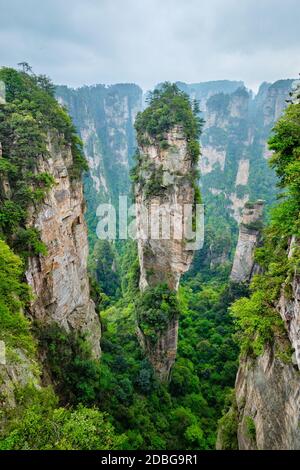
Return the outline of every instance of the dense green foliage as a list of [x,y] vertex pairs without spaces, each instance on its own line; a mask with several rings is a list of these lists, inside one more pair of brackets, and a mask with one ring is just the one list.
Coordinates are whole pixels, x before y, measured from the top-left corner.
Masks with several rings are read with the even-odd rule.
[[0,322],[1,326],[0,333],[0,340],[4,341],[6,345],[7,353],[15,348],[21,348],[30,356],[34,355],[35,351],[35,343],[32,338],[30,331],[30,326],[29,322],[25,317],[23,311],[30,298],[30,293],[27,285],[21,281],[23,272],[23,264],[20,258],[13,253],[4,241],[0,240]]
[[300,185],[300,104],[292,104],[287,109],[285,113],[275,126],[269,142],[271,149],[275,151],[270,161],[276,172],[279,179],[279,186],[283,191],[279,202],[271,212],[271,220],[264,233],[264,246],[256,250],[256,260],[264,270],[262,274],[255,277],[251,287],[253,292],[250,298],[239,299],[232,307],[232,312],[236,319],[242,351],[256,355],[261,353],[267,343],[274,343],[274,338],[284,336],[283,323],[276,309],[282,286],[284,286],[288,296],[292,276],[299,271],[299,249],[295,249],[292,256],[288,259],[288,248],[292,235],[299,237]]
[[[147,360],[143,356],[137,341],[135,331],[135,304],[124,299],[101,314],[104,327],[102,342],[102,392],[100,405],[114,417],[114,424],[120,433],[126,432],[130,440],[130,448],[159,449],[200,449],[213,448],[215,443],[217,422],[222,413],[227,395],[234,384],[237,364],[238,349],[232,338],[233,324],[227,313],[227,308],[233,298],[246,292],[233,290],[239,288],[217,282],[204,283],[202,277],[188,281],[180,290],[178,300],[180,312],[179,344],[177,360],[173,370],[169,386],[158,383]],[[161,297],[167,294],[159,285],[149,310],[157,308],[162,315],[165,309],[160,310]]]
[[199,108],[195,102],[192,108],[188,95],[180,90],[177,85],[166,82],[149,94],[148,102],[148,106],[142,113],[138,113],[135,123],[137,134],[138,144],[142,145],[147,138],[147,134],[159,142],[162,148],[168,148],[168,143],[165,139],[165,134],[170,130],[176,126],[182,126],[185,136],[188,141],[188,148],[192,159],[196,164],[199,154],[199,146],[198,139],[201,131],[202,121],[199,117]]
[[[119,195],[128,195],[130,191],[130,186],[129,170],[132,164],[136,143],[133,121],[137,110],[141,109],[142,103],[142,89],[134,84],[117,84],[109,86],[99,84],[94,86],[84,86],[77,89],[72,89],[65,86],[56,86],[56,96],[65,103],[78,131],[84,138],[84,150],[87,158],[93,162],[88,172],[83,176],[85,199],[87,204],[86,219],[89,228],[88,235],[91,254],[97,241],[96,230],[98,219],[96,215],[98,204],[112,202],[118,212]],[[117,250],[122,243],[119,241],[116,245]],[[128,160],[129,166],[125,165]]]
[[[233,324],[226,310],[233,298],[245,292],[218,280],[207,282],[200,276],[187,280],[180,290],[178,298],[163,285],[155,289],[154,297],[147,295],[134,302],[138,295],[136,260],[136,248],[130,245],[123,258],[124,280],[123,298],[101,312],[103,329],[101,361],[93,360],[84,337],[73,334],[68,334],[56,325],[49,326],[35,325],[35,331],[41,353],[46,356],[46,367],[60,399],[60,407],[50,393],[43,389],[39,393],[33,386],[27,390],[20,390],[20,403],[14,413],[10,416],[0,441],[0,448],[25,449],[92,449],[105,448],[148,449],[209,449],[214,447],[217,421],[223,410],[227,395],[233,385],[236,371],[238,350],[232,338]],[[171,305],[180,311],[180,328],[178,356],[169,385],[162,385],[157,381],[150,365],[143,354],[136,337],[136,306],[141,301],[145,309],[145,314],[156,308],[162,314],[172,314]],[[56,439],[49,435],[56,429]],[[109,420],[115,428],[114,432]]]
[[[158,147],[158,151],[168,149],[172,153],[172,149],[168,142],[168,137],[167,133],[177,128],[181,128],[187,143],[187,150],[192,162],[191,168],[188,175],[183,175],[178,172],[174,177],[179,176],[182,185],[184,177],[194,188],[194,207],[201,202],[200,191],[198,185],[199,176],[197,166],[200,153],[199,138],[203,122],[199,116],[200,112],[197,101],[192,103],[187,94],[180,90],[177,85],[166,82],[149,94],[148,101],[148,107],[137,115],[135,126],[137,133],[137,142],[139,147],[136,153],[136,164],[131,173],[134,185],[141,187],[145,198],[151,200],[151,196],[159,196],[163,198],[169,183],[164,181],[164,170],[163,165],[157,166],[149,157],[147,153],[147,146],[152,145]],[[144,293],[139,294],[135,304],[137,323],[145,338],[154,345],[165,330],[172,319],[179,317],[180,311],[175,293],[168,289],[167,285],[158,285],[146,289]]]
[[226,408],[223,410],[227,413],[219,420],[218,429],[218,436],[222,444],[222,450],[237,450],[238,448],[237,432],[238,424],[238,418],[237,407],[235,403],[231,404],[231,408],[227,411]]
[[143,293],[139,294],[135,304],[136,315],[138,324],[144,335],[153,344],[155,344],[160,334],[164,332],[172,318],[179,316],[180,310],[177,298],[176,293],[170,290],[166,284],[162,284],[154,287],[148,287]]
[[[292,80],[285,80],[272,84],[263,84],[255,98],[238,83],[231,83],[231,89],[225,89],[220,81],[217,88],[210,83],[206,84],[208,88],[212,86],[210,93],[201,94],[195,85],[181,87],[190,94],[198,98],[207,100],[204,118],[210,117],[201,136],[201,146],[207,150],[208,156],[203,151],[204,169],[206,158],[213,163],[213,154],[209,155],[209,151],[218,152],[219,161],[215,162],[209,170],[201,175],[201,189],[202,197],[205,203],[205,225],[206,235],[204,248],[195,259],[194,263],[196,271],[200,269],[202,262],[215,265],[222,260],[232,260],[237,240],[238,228],[236,222],[233,218],[232,203],[230,199],[235,193],[242,208],[243,204],[242,199],[248,196],[250,200],[263,199],[267,208],[276,202],[276,177],[275,173],[268,163],[265,143],[268,138],[276,116],[270,103],[283,93],[287,96]],[[245,185],[236,185],[239,163],[242,159],[249,160],[249,174]],[[226,157],[223,165],[222,157]],[[265,211],[266,217],[269,212]]]
[[1,206],[0,213],[0,233],[25,259],[29,254],[45,253],[45,248],[39,239],[39,234],[37,230],[26,227],[27,212],[29,207],[36,206],[42,202],[50,188],[55,184],[54,178],[46,172],[37,173],[38,160],[42,157],[47,159],[48,151],[49,135],[55,135],[58,143],[71,147],[73,158],[73,165],[70,169],[70,176],[78,178],[81,174],[82,170],[87,169],[86,162],[83,156],[81,142],[76,133],[70,117],[54,98],[51,82],[45,77],[18,71],[5,67],[0,70],[0,80],[5,83],[6,91],[6,103],[0,105],[0,141],[2,145],[2,158],[0,158],[0,173],[3,185],[0,195]]
[[93,251],[90,257],[89,268],[92,275],[101,291],[111,298],[117,298],[120,294],[120,281],[118,269],[116,261],[117,255],[115,247],[107,240],[96,240]]
[[75,409],[58,407],[57,399],[51,389],[43,389],[39,390],[29,385],[19,391],[17,395],[17,407],[8,413],[9,422],[5,432],[0,433],[0,450],[101,450],[122,449],[126,441],[126,436],[117,436],[112,425],[107,419],[107,415],[94,408],[79,406]]
[[[39,343],[42,350],[47,352],[47,363],[62,404],[76,406],[94,407],[110,415],[114,426],[118,435],[126,435],[125,447],[131,449],[208,449],[214,447],[217,422],[225,405],[227,396],[234,382],[237,365],[238,349],[232,338],[233,324],[227,313],[227,308],[232,299],[245,293],[244,287],[230,286],[219,281],[204,282],[199,275],[197,278],[189,281],[180,289],[178,301],[181,314],[178,356],[169,385],[162,385],[156,380],[151,367],[141,350],[136,337],[135,309],[136,285],[130,284],[131,288],[126,290],[123,298],[101,313],[103,329],[101,362],[91,359],[84,338],[72,335],[67,335],[57,327],[39,328]],[[161,285],[156,292],[158,309],[162,297],[169,294]],[[134,262],[128,275],[130,279],[135,277]],[[130,250],[133,262],[135,255],[134,251]]]

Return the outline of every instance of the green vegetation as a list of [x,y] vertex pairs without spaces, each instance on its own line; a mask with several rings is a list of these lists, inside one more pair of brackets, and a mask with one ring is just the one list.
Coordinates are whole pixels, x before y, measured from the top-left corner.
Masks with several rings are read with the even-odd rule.
[[[230,284],[228,280],[230,265],[224,261],[232,251],[232,233],[237,234],[236,226],[226,210],[227,202],[223,194],[207,198],[207,218],[205,248],[198,253],[192,269],[185,275],[178,293],[171,292],[166,285],[159,285],[140,294],[138,289],[139,269],[136,244],[131,242],[115,247],[106,242],[94,242],[90,262],[92,294],[100,313],[103,330],[101,362],[92,358],[85,336],[66,332],[56,325],[33,324],[40,352],[45,356],[45,368],[55,387],[55,392],[44,387],[40,389],[30,384],[16,392],[17,407],[7,413],[0,427],[0,449],[153,449],[184,450],[211,449],[215,447],[218,419],[220,424],[222,442],[226,449],[236,449],[237,410],[232,395],[240,347],[242,352],[255,356],[261,354],[266,344],[283,335],[282,323],[275,308],[283,283],[287,286],[299,264],[299,249],[288,260],[287,249],[291,235],[299,235],[299,115],[299,105],[293,105],[277,125],[270,143],[274,153],[272,164],[277,172],[284,195],[272,214],[271,223],[264,233],[264,245],[256,251],[256,259],[265,271],[254,279],[249,297],[249,286]],[[54,183],[49,173],[35,174],[36,158],[41,155],[47,158],[46,132],[56,132],[58,139],[71,146],[76,161],[76,148],[80,154],[71,175],[79,175],[82,168],[80,145],[64,117],[65,112],[53,101],[51,84],[47,79],[4,69],[5,80],[8,86],[8,104],[0,110],[0,129],[4,155],[0,160],[0,173],[13,190],[11,197],[2,195],[0,217],[1,234],[25,260],[30,254],[45,253],[37,231],[25,225],[28,205],[40,203]],[[36,342],[23,312],[30,298],[28,288],[21,282],[25,263],[9,249],[5,241],[0,240],[0,297],[1,337],[11,349],[22,348],[29,357],[36,356]],[[156,139],[161,149],[167,148],[164,133],[179,122],[189,142],[189,151],[195,163],[200,149],[195,145],[200,126],[197,108],[173,85],[166,84],[151,95],[149,109],[137,117],[138,139]],[[136,318],[144,334],[154,343],[173,316],[179,316],[180,327],[177,359],[168,384],[160,384],[139,345],[136,334]],[[255,423],[251,417],[245,417],[246,434],[254,441],[256,437]],[[224,190],[234,176],[236,168],[229,164],[226,170]],[[237,142],[232,139],[228,146],[235,163],[238,153]],[[245,139],[245,125],[237,122],[234,135]],[[291,352],[282,347],[276,354],[287,361]],[[156,194],[161,188],[161,180],[149,190]],[[140,155],[139,166],[135,176],[139,180],[143,161]],[[22,95],[27,86],[31,96]],[[196,172],[190,176],[196,182]]]
[[[174,84],[166,82],[159,88],[150,93],[148,101],[149,106],[142,112],[138,113],[135,124],[135,128],[137,133],[137,141],[140,148],[146,145],[156,145],[163,150],[171,148],[166,139],[168,132],[177,126],[182,129],[184,135],[187,140],[187,150],[192,162],[192,169],[190,173],[189,178],[195,190],[195,203],[200,203],[201,201],[198,185],[199,175],[197,169],[197,165],[200,153],[199,138],[201,132],[203,121],[199,116],[200,112],[197,102],[191,103],[189,97]],[[139,183],[144,189],[144,193],[146,197],[163,194],[165,187],[163,181],[163,167],[155,168],[154,165],[149,164],[148,157],[143,155],[140,150],[137,150],[135,156],[135,166],[131,172],[131,177],[134,184]]]
[[[124,297],[101,312],[103,328],[101,362],[92,359],[84,337],[66,333],[54,325],[46,327],[39,324],[34,326],[40,348],[47,357],[46,364],[60,399],[59,405],[51,397],[51,405],[47,404],[47,396],[37,398],[35,389],[28,390],[26,400],[22,397],[14,415],[10,416],[0,441],[0,448],[27,449],[93,448],[160,449],[214,449],[217,422],[221,415],[229,390],[233,387],[237,366],[238,349],[232,338],[233,323],[227,312],[227,307],[236,296],[242,295],[245,291],[216,280],[207,282],[200,276],[187,280],[180,290],[178,298],[164,286],[157,288],[155,293],[156,303],[148,294],[138,300],[145,306],[167,315],[175,313],[169,307],[173,302],[175,308],[180,308],[180,328],[178,356],[169,386],[157,382],[150,365],[143,354],[136,337],[135,300],[137,293],[136,247],[132,244],[124,254],[122,266],[127,276],[123,281]],[[67,436],[68,423],[72,423],[74,430]],[[55,427],[58,436],[56,440],[50,435]],[[110,441],[103,438],[112,433]],[[147,321],[149,310],[145,310]],[[41,393],[49,394],[42,388]],[[78,426],[73,422],[78,419]]]
[[142,113],[138,113],[135,124],[137,135],[138,145],[144,145],[147,134],[159,142],[161,146],[166,147],[165,134],[170,130],[176,126],[182,126],[184,134],[188,141],[190,155],[196,164],[199,154],[199,145],[198,140],[202,125],[202,121],[199,117],[199,109],[196,103],[192,106],[188,95],[178,89],[177,85],[166,82],[149,94],[148,103],[148,107]]
[[261,354],[266,344],[274,344],[274,338],[284,335],[283,323],[276,309],[282,286],[285,285],[288,291],[290,277],[299,267],[299,251],[295,250],[292,257],[288,259],[288,245],[292,235],[299,236],[300,184],[299,172],[300,140],[300,104],[291,104],[283,116],[274,127],[274,133],[270,140],[270,148],[275,151],[270,163],[275,170],[279,179],[279,186],[283,191],[279,202],[271,212],[271,220],[264,233],[264,246],[256,250],[256,260],[264,270],[263,274],[255,277],[251,285],[252,294],[250,298],[243,298],[234,303],[231,309],[236,321],[242,351],[256,355]]
[[[56,94],[66,105],[76,125],[77,130],[85,136],[84,149],[88,158],[93,159],[97,167],[90,168],[90,171],[84,174],[84,190],[87,207],[85,218],[87,222],[90,251],[91,255],[97,240],[96,229],[99,220],[95,213],[99,204],[111,202],[118,211],[119,195],[130,195],[130,185],[129,169],[132,165],[136,144],[133,122],[137,109],[140,109],[142,100],[142,91],[139,86],[132,84],[119,84],[108,86],[99,84],[95,86],[84,86],[75,90],[64,86],[56,86]],[[120,253],[123,248],[124,242],[118,239],[115,247]],[[129,167],[122,163],[128,158]],[[87,128],[87,115],[89,124]],[[94,190],[97,184],[97,191]]]
[[[232,337],[234,329],[232,320],[227,313],[227,307],[235,297],[244,294],[246,290],[217,281],[204,282],[199,274],[198,277],[187,281],[181,288],[177,299],[165,286],[158,286],[152,296],[152,289],[147,290],[137,302],[133,302],[134,296],[133,292],[101,313],[103,326],[101,372],[101,388],[98,407],[112,415],[114,425],[119,433],[126,433],[129,440],[129,448],[150,449],[205,449],[214,448],[217,422],[221,416],[228,393],[233,386],[237,367],[238,348]],[[163,385],[157,382],[151,367],[143,354],[136,338],[135,311],[138,303],[138,312],[143,312],[140,303],[145,307],[146,321],[145,329],[156,339],[156,332],[163,328],[165,317],[180,309],[179,345],[178,354],[169,385]],[[175,308],[169,309],[170,293]],[[150,316],[150,327],[148,322]]]
[[30,326],[29,322],[25,317],[23,311],[30,299],[30,292],[28,286],[21,281],[23,272],[23,264],[20,258],[13,253],[4,241],[0,240],[0,321],[1,325],[0,334],[0,340],[4,341],[6,345],[6,349],[21,348],[31,358],[35,353],[36,346],[30,332]]
[[118,298],[120,294],[120,280],[116,261],[117,255],[115,247],[107,240],[97,240],[94,246],[93,252],[90,256],[89,269],[99,288],[102,292],[111,298]]
[[256,442],[256,428],[255,423],[252,417],[248,416],[246,416],[245,419],[246,433],[249,438],[253,441]]
[[158,285],[154,287],[148,287],[143,293],[139,294],[137,301],[135,303],[135,307],[138,324],[142,331],[145,337],[149,339],[152,344],[155,344],[160,334],[164,332],[172,318],[179,316],[180,311],[177,298],[176,293],[170,290],[167,285],[163,284],[164,285]]
[[50,389],[37,389],[31,386],[27,386],[19,391],[17,395],[17,407],[8,413],[9,423],[5,433],[0,432],[0,450],[105,450],[122,449],[126,441],[126,437],[116,435],[113,427],[109,421],[106,414],[100,412],[94,408],[88,409],[81,405],[75,409],[58,407],[57,399]]
[[237,432],[238,426],[238,417],[237,406],[235,402],[235,398],[231,398],[228,404],[230,407],[228,411],[224,410],[224,416],[219,420],[218,427],[218,435],[219,439],[222,444],[222,450],[238,450]]
[[36,76],[30,71],[30,67],[26,66],[27,72],[20,72],[10,68],[3,67],[0,71],[0,78],[6,85],[6,104],[0,105],[0,141],[2,145],[2,156],[0,160],[0,174],[4,184],[1,194],[0,225],[0,235],[25,259],[31,254],[45,254],[45,247],[40,241],[37,230],[26,227],[27,212],[30,206],[35,207],[44,200],[49,190],[55,183],[53,176],[46,172],[38,172],[40,158],[47,160],[49,156],[48,146],[51,136],[61,145],[71,148],[73,159],[73,166],[69,169],[71,178],[78,178],[83,170],[88,168],[82,152],[82,144],[76,133],[70,117],[54,98],[54,87],[46,76]]
[[261,231],[263,228],[263,222],[258,220],[258,221],[251,222],[247,224],[245,223],[242,224],[245,228],[250,230]]

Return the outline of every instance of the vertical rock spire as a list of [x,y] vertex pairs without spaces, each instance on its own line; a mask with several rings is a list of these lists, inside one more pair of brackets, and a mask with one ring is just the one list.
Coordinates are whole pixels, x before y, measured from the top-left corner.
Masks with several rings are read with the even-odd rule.
[[150,102],[150,106],[142,113],[138,115],[136,126],[138,138],[138,159],[135,175],[135,196],[137,207],[137,219],[138,249],[140,265],[140,284],[141,298],[137,304],[138,337],[154,369],[161,380],[166,381],[176,357],[177,346],[179,309],[177,305],[176,295],[181,275],[189,269],[193,258],[193,254],[184,231],[184,223],[187,206],[194,210],[198,195],[196,166],[199,153],[198,138],[200,123],[192,109],[188,97],[175,86],[166,84],[160,91],[155,91]]
[[254,203],[246,203],[243,211],[241,224],[239,230],[239,236],[230,278],[234,282],[249,282],[259,267],[254,262],[254,252],[259,243],[261,236],[263,209],[263,201],[259,200]]

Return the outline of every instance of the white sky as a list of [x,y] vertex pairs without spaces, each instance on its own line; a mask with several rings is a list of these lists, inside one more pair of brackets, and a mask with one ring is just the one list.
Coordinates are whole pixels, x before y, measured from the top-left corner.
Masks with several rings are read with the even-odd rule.
[[28,61],[33,67],[35,72],[48,74],[57,83],[79,86],[84,84],[134,82],[146,89],[152,88],[156,83],[167,80],[173,81],[196,82],[221,79],[243,80],[248,87],[256,90],[262,81],[274,81],[281,78],[296,78],[300,69],[300,42],[299,38],[300,0],[82,0],[0,0],[0,65],[16,66],[17,62]]

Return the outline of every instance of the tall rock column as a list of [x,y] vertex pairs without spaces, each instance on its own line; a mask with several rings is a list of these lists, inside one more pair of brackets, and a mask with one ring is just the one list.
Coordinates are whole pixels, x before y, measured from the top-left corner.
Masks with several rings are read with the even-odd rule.
[[[138,138],[138,159],[135,176],[135,196],[137,207],[137,220],[138,250],[140,266],[140,285],[141,298],[137,305],[138,337],[158,377],[163,381],[167,380],[176,357],[177,347],[179,310],[177,305],[176,292],[178,288],[181,275],[189,269],[193,258],[193,253],[184,234],[184,216],[186,207],[195,208],[197,191],[196,186],[196,167],[199,150],[196,138],[199,128],[198,120],[191,108],[188,97],[174,86],[166,84],[160,91],[154,92],[149,107],[143,113],[139,114],[136,123]],[[160,230],[165,228],[158,215],[159,211],[170,230],[163,234]],[[182,121],[179,116],[182,110],[187,111],[187,122]],[[194,131],[188,136],[187,125],[194,125]],[[163,129],[159,129],[159,112],[164,123]]]
[[260,200],[255,203],[246,203],[243,212],[239,232],[239,236],[230,278],[234,282],[249,282],[258,269],[259,269],[254,260],[254,251],[260,240],[262,224],[263,210],[263,201]]

